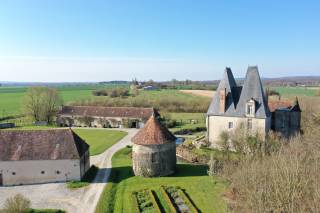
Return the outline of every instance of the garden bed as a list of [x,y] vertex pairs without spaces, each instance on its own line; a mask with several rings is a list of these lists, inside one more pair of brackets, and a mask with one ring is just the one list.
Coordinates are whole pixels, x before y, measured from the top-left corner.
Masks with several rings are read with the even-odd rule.
[[168,196],[170,200],[170,205],[175,209],[174,212],[191,213],[197,213],[199,212],[195,205],[194,204],[180,187],[174,186],[162,186],[161,188],[163,196]]
[[142,190],[135,192],[132,193],[133,202],[135,211],[141,213],[147,213],[145,212],[152,213],[150,212],[157,213],[161,213],[161,212],[154,196],[151,190],[145,190],[147,189],[143,190]]

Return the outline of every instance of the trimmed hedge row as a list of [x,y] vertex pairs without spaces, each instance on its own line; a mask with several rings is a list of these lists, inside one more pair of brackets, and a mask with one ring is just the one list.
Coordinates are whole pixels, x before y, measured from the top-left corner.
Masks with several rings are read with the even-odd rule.
[[172,202],[167,193],[164,186],[161,186],[160,188],[160,192],[168,205],[171,212],[172,213],[177,213],[177,211],[175,207],[173,206]]
[[140,210],[138,202],[136,196],[136,192],[133,192],[131,198],[132,196],[133,210],[135,213],[140,213]]
[[196,207],[192,201],[188,198],[184,191],[180,188],[179,187],[178,192],[179,194],[189,208],[191,212],[195,213],[199,213],[198,209]]
[[155,212],[157,213],[161,213],[161,211],[159,207],[158,203],[155,198],[155,196],[152,190],[149,190],[149,195],[153,204]]
[[[136,191],[132,193],[132,199],[133,207],[134,211],[139,213],[144,211],[144,209],[145,207],[150,208],[156,213],[161,213],[161,211],[152,191],[151,190],[143,189],[145,190]],[[144,203],[145,205],[147,202],[147,206],[143,207]]]

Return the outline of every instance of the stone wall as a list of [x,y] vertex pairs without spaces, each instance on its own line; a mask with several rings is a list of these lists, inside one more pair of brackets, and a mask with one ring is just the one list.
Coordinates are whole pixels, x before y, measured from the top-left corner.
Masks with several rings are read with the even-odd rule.
[[108,117],[99,117],[73,116],[59,115],[56,121],[58,126],[69,126],[84,127],[88,127],[109,128],[142,128],[147,120],[136,118]]
[[[255,133],[257,133],[257,132],[264,138],[271,127],[271,117],[266,118],[268,119],[264,119],[241,117],[237,117],[215,116],[208,116],[206,121],[207,127],[207,137],[211,147],[215,148],[219,148],[217,141],[218,141],[220,136],[223,131],[229,131],[229,132],[233,131],[241,125],[243,125],[247,126],[248,120],[248,119],[252,119],[252,127],[251,131]],[[232,124],[232,128],[229,128],[229,122],[233,123]]]
[[181,144],[177,146],[176,151],[177,156],[178,156],[186,160],[187,161],[192,163],[207,164],[207,163],[209,160],[209,158],[205,156],[201,156],[197,155],[191,151],[193,150],[189,148],[188,147]]
[[176,166],[176,144],[174,142],[156,145],[141,145],[133,144],[133,152],[132,156],[133,160],[133,168],[135,175],[140,176],[147,176],[151,177],[156,176],[166,176],[171,174],[175,172]]
[[0,172],[2,175],[3,181],[3,185],[9,186],[10,185],[36,184],[38,183],[61,182],[77,180],[81,180],[81,176],[80,172],[81,168],[79,158],[74,160],[44,160],[40,161],[36,160],[32,161],[0,161]]

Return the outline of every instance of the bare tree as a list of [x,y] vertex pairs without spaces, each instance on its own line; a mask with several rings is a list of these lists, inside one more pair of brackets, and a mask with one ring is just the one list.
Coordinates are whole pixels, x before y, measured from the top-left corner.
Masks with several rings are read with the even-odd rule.
[[43,87],[32,87],[27,90],[27,93],[24,99],[24,103],[23,107],[26,114],[30,115],[35,121],[47,121],[49,124],[52,120],[60,105],[61,106],[62,104],[62,99],[59,94],[57,90],[55,89]]
[[24,103],[23,107],[25,112],[32,117],[36,121],[40,121],[41,119],[42,96],[43,96],[44,87],[32,87],[27,90],[27,93],[24,99]]
[[50,123],[57,112],[59,107],[62,105],[62,99],[56,89],[48,88],[44,91],[43,102],[43,111],[44,119],[49,123]]

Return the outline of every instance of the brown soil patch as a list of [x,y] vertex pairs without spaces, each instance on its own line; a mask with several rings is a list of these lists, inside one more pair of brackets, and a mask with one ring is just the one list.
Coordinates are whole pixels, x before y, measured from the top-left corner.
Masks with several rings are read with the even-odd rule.
[[208,97],[212,98],[214,96],[215,92],[216,91],[206,90],[181,90],[179,91],[183,93],[195,95]]

